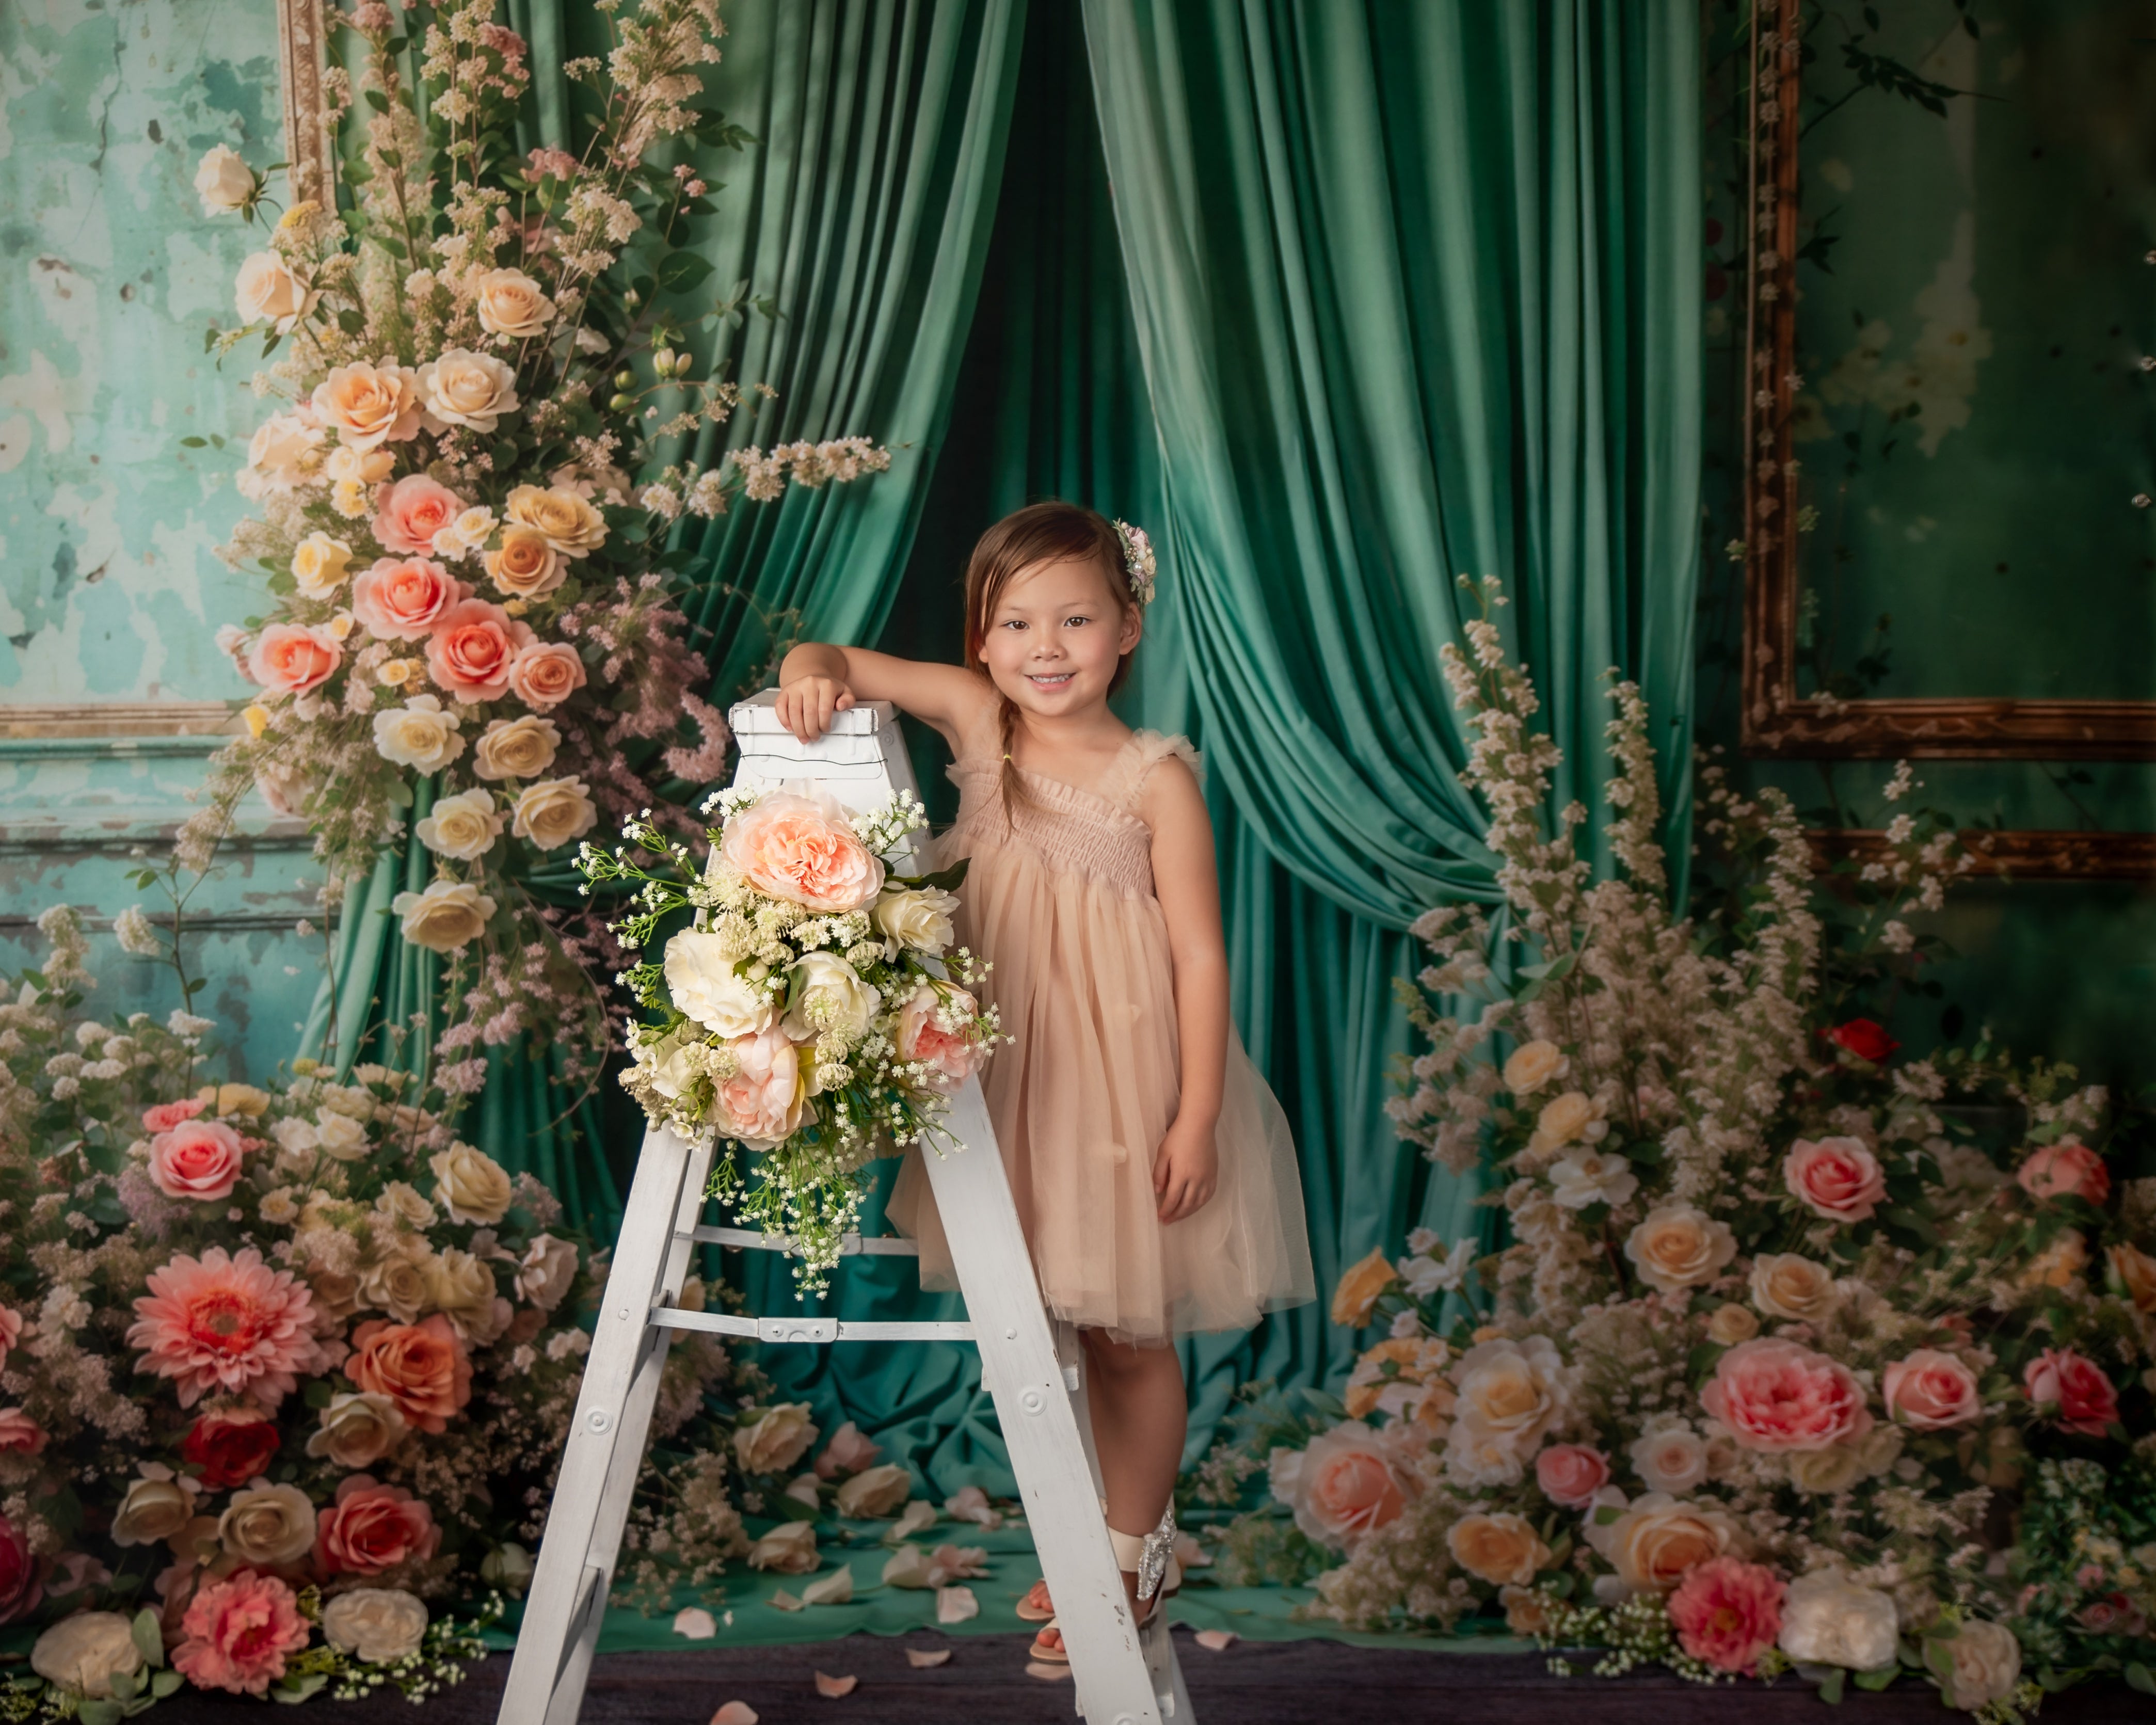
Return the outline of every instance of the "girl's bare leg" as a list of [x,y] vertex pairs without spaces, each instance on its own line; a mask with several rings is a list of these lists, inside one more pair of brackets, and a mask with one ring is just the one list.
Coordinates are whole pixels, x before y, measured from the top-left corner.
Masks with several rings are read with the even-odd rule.
[[[1097,1330],[1081,1331],[1089,1369],[1086,1386],[1096,1445],[1107,1502],[1107,1524],[1125,1532],[1147,1534],[1158,1526],[1169,1502],[1178,1476],[1187,1431],[1187,1396],[1178,1356],[1173,1347],[1143,1348],[1116,1343]],[[1125,1584],[1135,1600],[1137,1577],[1126,1572]]]

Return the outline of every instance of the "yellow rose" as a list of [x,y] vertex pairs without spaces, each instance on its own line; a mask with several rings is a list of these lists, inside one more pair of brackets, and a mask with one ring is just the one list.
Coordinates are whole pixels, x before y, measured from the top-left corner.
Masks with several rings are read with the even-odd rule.
[[222,1116],[237,1115],[250,1119],[257,1118],[268,1109],[270,1099],[263,1090],[249,1085],[228,1083],[223,1085],[203,1086],[200,1095],[213,1113]]
[[1751,1277],[1751,1296],[1760,1311],[1768,1316],[1796,1322],[1814,1322],[1825,1317],[1839,1299],[1832,1273],[1821,1265],[1794,1254],[1765,1254],[1755,1260]]
[[474,860],[490,850],[502,831],[503,818],[495,809],[492,795],[485,789],[476,789],[437,799],[429,814],[415,824],[414,834],[429,850],[461,860]]
[[388,357],[376,363],[357,362],[333,368],[312,392],[311,403],[322,421],[336,428],[343,443],[364,450],[377,449],[384,441],[408,439],[418,434],[424,414],[413,371]]
[[501,1165],[475,1147],[460,1142],[430,1158],[429,1165],[437,1179],[434,1194],[454,1222],[492,1226],[501,1221],[514,1198],[512,1181]]
[[470,285],[480,325],[490,333],[521,340],[540,336],[554,313],[555,305],[531,277],[515,269],[499,269],[482,273]]
[[243,263],[235,284],[235,297],[239,315],[249,322],[273,320],[280,334],[287,334],[313,309],[320,296],[282,256],[267,252],[252,254]]
[[776,1473],[793,1465],[814,1441],[819,1430],[810,1420],[807,1404],[778,1404],[768,1408],[755,1422],[737,1427],[732,1437],[736,1459],[742,1472],[752,1475]]
[[1468,1574],[1492,1584],[1525,1586],[1532,1583],[1537,1573],[1551,1561],[1552,1553],[1526,1520],[1516,1513],[1472,1513],[1459,1519],[1448,1532],[1447,1543],[1453,1558]]
[[1727,1347],[1734,1346],[1757,1335],[1760,1327],[1757,1316],[1749,1308],[1733,1303],[1725,1303],[1716,1310],[1709,1322],[1707,1335],[1709,1340],[1720,1346]]
[[1642,1280],[1660,1291],[1668,1292],[1706,1283],[1735,1255],[1737,1242],[1728,1226],[1688,1204],[1669,1204],[1653,1210],[1632,1230],[1625,1245],[1625,1255],[1635,1264]]
[[1613,1522],[1599,1526],[1590,1517],[1586,1532],[1587,1541],[1614,1566],[1621,1581],[1634,1591],[1670,1591],[1691,1568],[1741,1545],[1739,1528],[1726,1512],[1676,1499],[1664,1492],[1645,1493]]
[[403,891],[393,899],[391,908],[402,920],[402,933],[410,943],[439,952],[455,952],[478,937],[497,910],[496,901],[470,884],[436,880],[422,892]]
[[499,358],[460,348],[450,348],[417,371],[416,385],[426,410],[445,424],[492,434],[501,417],[519,407],[513,368]]
[[373,485],[388,479],[394,469],[395,459],[392,453],[378,448],[362,448],[342,443],[331,453],[325,465],[325,474],[334,482],[364,486]]
[[274,1568],[298,1563],[311,1552],[316,1538],[317,1517],[306,1493],[293,1485],[256,1483],[235,1494],[219,1519],[217,1532],[226,1553],[246,1564]]
[[387,1394],[370,1392],[336,1394],[319,1414],[318,1429],[307,1443],[310,1455],[326,1456],[339,1466],[353,1470],[367,1468],[398,1450],[408,1429],[400,1409]]
[[308,598],[321,600],[330,598],[346,578],[352,552],[351,546],[318,531],[307,536],[295,549],[291,568],[301,593]]
[[507,521],[539,532],[559,552],[571,558],[583,558],[605,542],[608,532],[603,517],[594,506],[572,493],[526,485],[511,490],[504,509]]
[[500,592],[516,598],[528,598],[541,596],[561,586],[566,578],[566,566],[546,535],[529,526],[513,526],[505,531],[501,548],[485,553],[484,562],[489,578]]
[[516,803],[511,832],[543,850],[552,850],[588,831],[597,823],[597,812],[581,778],[543,780],[526,787]]
[[1516,1094],[1526,1094],[1541,1087],[1545,1083],[1568,1076],[1569,1060],[1555,1044],[1537,1039],[1519,1046],[1504,1064],[1502,1076],[1507,1088]]
[[1342,1327],[1358,1327],[1368,1322],[1378,1298],[1397,1281],[1397,1271],[1380,1247],[1342,1273],[1330,1307],[1332,1322]]
[[197,1495],[192,1485],[159,1463],[142,1464],[141,1476],[131,1482],[110,1525],[110,1535],[115,1543],[123,1548],[151,1544],[172,1539],[183,1531],[193,1517]]
[[2112,1282],[2122,1296],[2130,1300],[2138,1311],[2146,1314],[2156,1313],[2156,1260],[2128,1244],[2121,1243],[2107,1249]]
[[561,742],[561,733],[553,721],[526,715],[513,720],[498,720],[490,724],[478,741],[473,768],[480,778],[490,780],[534,778],[552,765]]

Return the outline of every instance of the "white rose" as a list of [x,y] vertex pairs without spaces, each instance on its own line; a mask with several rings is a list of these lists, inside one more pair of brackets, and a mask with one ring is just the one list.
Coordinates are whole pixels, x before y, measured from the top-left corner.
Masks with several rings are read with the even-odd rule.
[[783,1022],[787,1035],[797,1040],[808,1040],[824,1032],[835,1032],[850,1044],[866,1032],[881,1003],[880,992],[861,980],[857,972],[840,957],[827,952],[810,952],[799,959],[789,973],[800,979],[794,1005]]
[[552,720],[527,716],[511,720],[498,720],[490,724],[479,740],[473,768],[483,779],[534,778],[553,764],[561,741],[560,732]]
[[321,1620],[325,1639],[331,1645],[354,1655],[364,1663],[382,1663],[403,1658],[419,1649],[429,1621],[426,1606],[413,1594],[398,1589],[361,1588],[331,1597],[322,1604]]
[[509,1209],[513,1198],[513,1186],[508,1173],[491,1158],[472,1145],[457,1142],[448,1150],[435,1153],[429,1163],[436,1178],[434,1196],[454,1222],[491,1226],[500,1222]]
[[405,706],[377,711],[372,719],[376,749],[385,760],[427,773],[436,773],[459,758],[465,747],[457,715],[444,710],[439,697],[429,693],[411,696]]
[[1687,1426],[1676,1426],[1643,1435],[1630,1445],[1629,1453],[1635,1471],[1650,1490],[1680,1494],[1707,1478],[1708,1458],[1705,1439]]
[[490,333],[521,340],[542,334],[556,308],[536,282],[519,270],[501,269],[481,273],[471,285],[480,324]]
[[417,822],[414,831],[423,845],[434,852],[462,860],[474,860],[490,850],[503,831],[504,818],[495,809],[492,795],[485,790],[477,788],[436,800],[429,815]]
[[1838,1294],[1830,1270],[1795,1254],[1763,1254],[1754,1260],[1749,1286],[1754,1303],[1766,1315],[1794,1322],[1815,1322],[1825,1317],[1836,1303]]
[[1580,1147],[1560,1158],[1549,1169],[1553,1201],[1561,1208],[1578,1210],[1599,1202],[1614,1207],[1630,1200],[1640,1185],[1625,1156]]
[[316,1513],[306,1494],[295,1486],[258,1483],[236,1493],[218,1520],[218,1534],[226,1553],[245,1563],[266,1568],[281,1568],[300,1563],[313,1548],[316,1530]]
[[1963,1621],[1950,1640],[1936,1635],[1927,1636],[1924,1645],[1927,1665],[1941,1681],[1943,1699],[1953,1708],[1973,1712],[2008,1698],[2020,1678],[2021,1655],[2016,1638],[2005,1625],[1981,1619]]
[[455,952],[479,937],[497,909],[495,901],[471,884],[436,880],[421,893],[401,892],[393,900],[392,909],[402,920],[402,933],[410,943],[439,952]]
[[1659,1206],[1635,1227],[1625,1241],[1625,1255],[1635,1264],[1642,1280],[1660,1291],[1671,1292],[1706,1283],[1736,1255],[1736,1240],[1728,1225],[1686,1204]]
[[513,367],[497,357],[453,347],[418,370],[418,386],[425,408],[444,424],[492,434],[502,416],[519,407]]
[[352,547],[320,531],[308,534],[295,549],[291,567],[301,594],[320,601],[331,598],[345,581],[352,554]]
[[141,1476],[131,1482],[110,1525],[110,1536],[116,1544],[124,1548],[152,1544],[172,1538],[182,1530],[194,1516],[197,1497],[195,1486],[159,1463],[145,1463],[141,1466]]
[[316,1147],[338,1162],[353,1163],[364,1159],[370,1153],[370,1137],[363,1124],[349,1115],[326,1108],[318,1112],[314,1132]]
[[952,918],[960,901],[955,896],[936,888],[907,888],[886,891],[875,902],[872,911],[874,924],[886,937],[903,947],[940,957],[955,938]]
[[387,1394],[367,1392],[336,1394],[320,1413],[317,1430],[308,1440],[307,1453],[316,1457],[326,1456],[340,1466],[354,1470],[367,1468],[397,1450],[408,1429],[401,1410]]
[[463,510],[449,525],[437,531],[431,538],[430,547],[437,556],[455,560],[483,546],[494,531],[497,523],[492,510],[481,505]]
[[752,1424],[738,1426],[732,1435],[736,1458],[742,1473],[754,1475],[778,1472],[795,1464],[819,1434],[811,1418],[808,1404],[778,1404],[768,1408]]
[[597,822],[597,811],[580,777],[540,781],[526,788],[516,803],[511,832],[543,850],[555,850],[588,832]]
[[243,211],[255,199],[258,183],[255,175],[237,152],[228,146],[220,144],[211,148],[199,161],[193,182],[206,217]]
[[896,1464],[884,1464],[854,1475],[838,1488],[834,1502],[839,1514],[850,1517],[881,1517],[892,1516],[911,1495],[911,1478],[907,1468]]
[[71,1615],[48,1628],[38,1639],[28,1658],[33,1671],[70,1695],[93,1699],[110,1699],[113,1676],[134,1674],[144,1665],[143,1656],[134,1642],[131,1619],[120,1613],[95,1610]]
[[1554,1080],[1562,1079],[1569,1072],[1569,1060],[1555,1044],[1538,1039],[1520,1045],[1507,1060],[1502,1074],[1507,1088],[1517,1095],[1528,1093]]
[[693,1020],[722,1037],[731,1038],[757,1034],[768,1028],[777,1014],[777,1004],[761,987],[738,974],[721,937],[708,932],[691,930],[675,935],[667,944],[663,966],[673,1003]]
[[573,1283],[578,1263],[578,1250],[573,1244],[542,1233],[531,1242],[517,1266],[514,1284],[518,1297],[550,1314],[560,1303]]
[[287,334],[314,308],[319,296],[282,257],[273,252],[254,254],[243,263],[236,281],[235,295],[239,313],[246,321],[274,321],[279,334]]
[[508,1543],[489,1552],[480,1563],[480,1579],[512,1597],[522,1597],[529,1587],[536,1567],[531,1553],[519,1543]]
[[270,1128],[270,1135],[280,1147],[280,1164],[302,1167],[318,1148],[319,1138],[316,1127],[305,1118],[293,1117],[279,1120]]
[[1798,1577],[1789,1584],[1779,1645],[1791,1659],[1800,1663],[1866,1671],[1883,1669],[1897,1661],[1897,1615],[1892,1598],[1881,1591],[1852,1583],[1840,1571],[1825,1570]]

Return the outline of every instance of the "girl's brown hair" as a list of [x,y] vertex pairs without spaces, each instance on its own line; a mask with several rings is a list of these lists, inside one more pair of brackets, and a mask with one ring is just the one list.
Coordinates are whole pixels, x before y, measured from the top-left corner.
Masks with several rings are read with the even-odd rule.
[[[995,609],[1013,578],[1026,568],[1055,562],[1091,560],[1098,564],[1112,603],[1126,606],[1132,603],[1123,573],[1124,555],[1122,541],[1113,525],[1097,512],[1078,505],[1053,501],[1029,505],[999,521],[982,535],[969,559],[965,578],[965,663],[968,669],[988,680],[983,650]],[[1011,757],[1011,745],[1019,714],[1018,706],[998,690],[1003,784],[1006,813],[1027,798]],[[1111,694],[1121,689],[1131,670],[1135,649],[1122,655],[1110,685]]]

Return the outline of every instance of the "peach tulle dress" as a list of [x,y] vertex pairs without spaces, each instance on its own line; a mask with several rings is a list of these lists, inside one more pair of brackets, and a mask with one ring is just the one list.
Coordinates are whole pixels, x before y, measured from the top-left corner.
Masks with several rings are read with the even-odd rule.
[[[1178,1037],[1168,927],[1152,881],[1150,830],[1136,810],[1147,775],[1171,753],[1199,766],[1186,739],[1135,732],[1101,784],[1090,790],[1026,771],[1027,793],[1006,825],[1000,757],[973,750],[951,770],[963,793],[958,822],[937,844],[937,866],[970,856],[957,930],[961,942],[993,965],[984,991],[1016,1042],[1000,1047],[984,1070],[985,1095],[1045,1298],[1053,1315],[1130,1343],[1162,1343],[1183,1332],[1247,1328],[1265,1311],[1313,1299],[1314,1279],[1293,1144],[1284,1113],[1231,1029],[1218,1136],[1220,1173],[1215,1195],[1193,1216],[1163,1226],[1152,1184],[1154,1156],[1178,1110]],[[955,1288],[950,1252],[917,1147],[907,1151],[888,1209],[894,1224],[918,1242],[923,1286]]]

